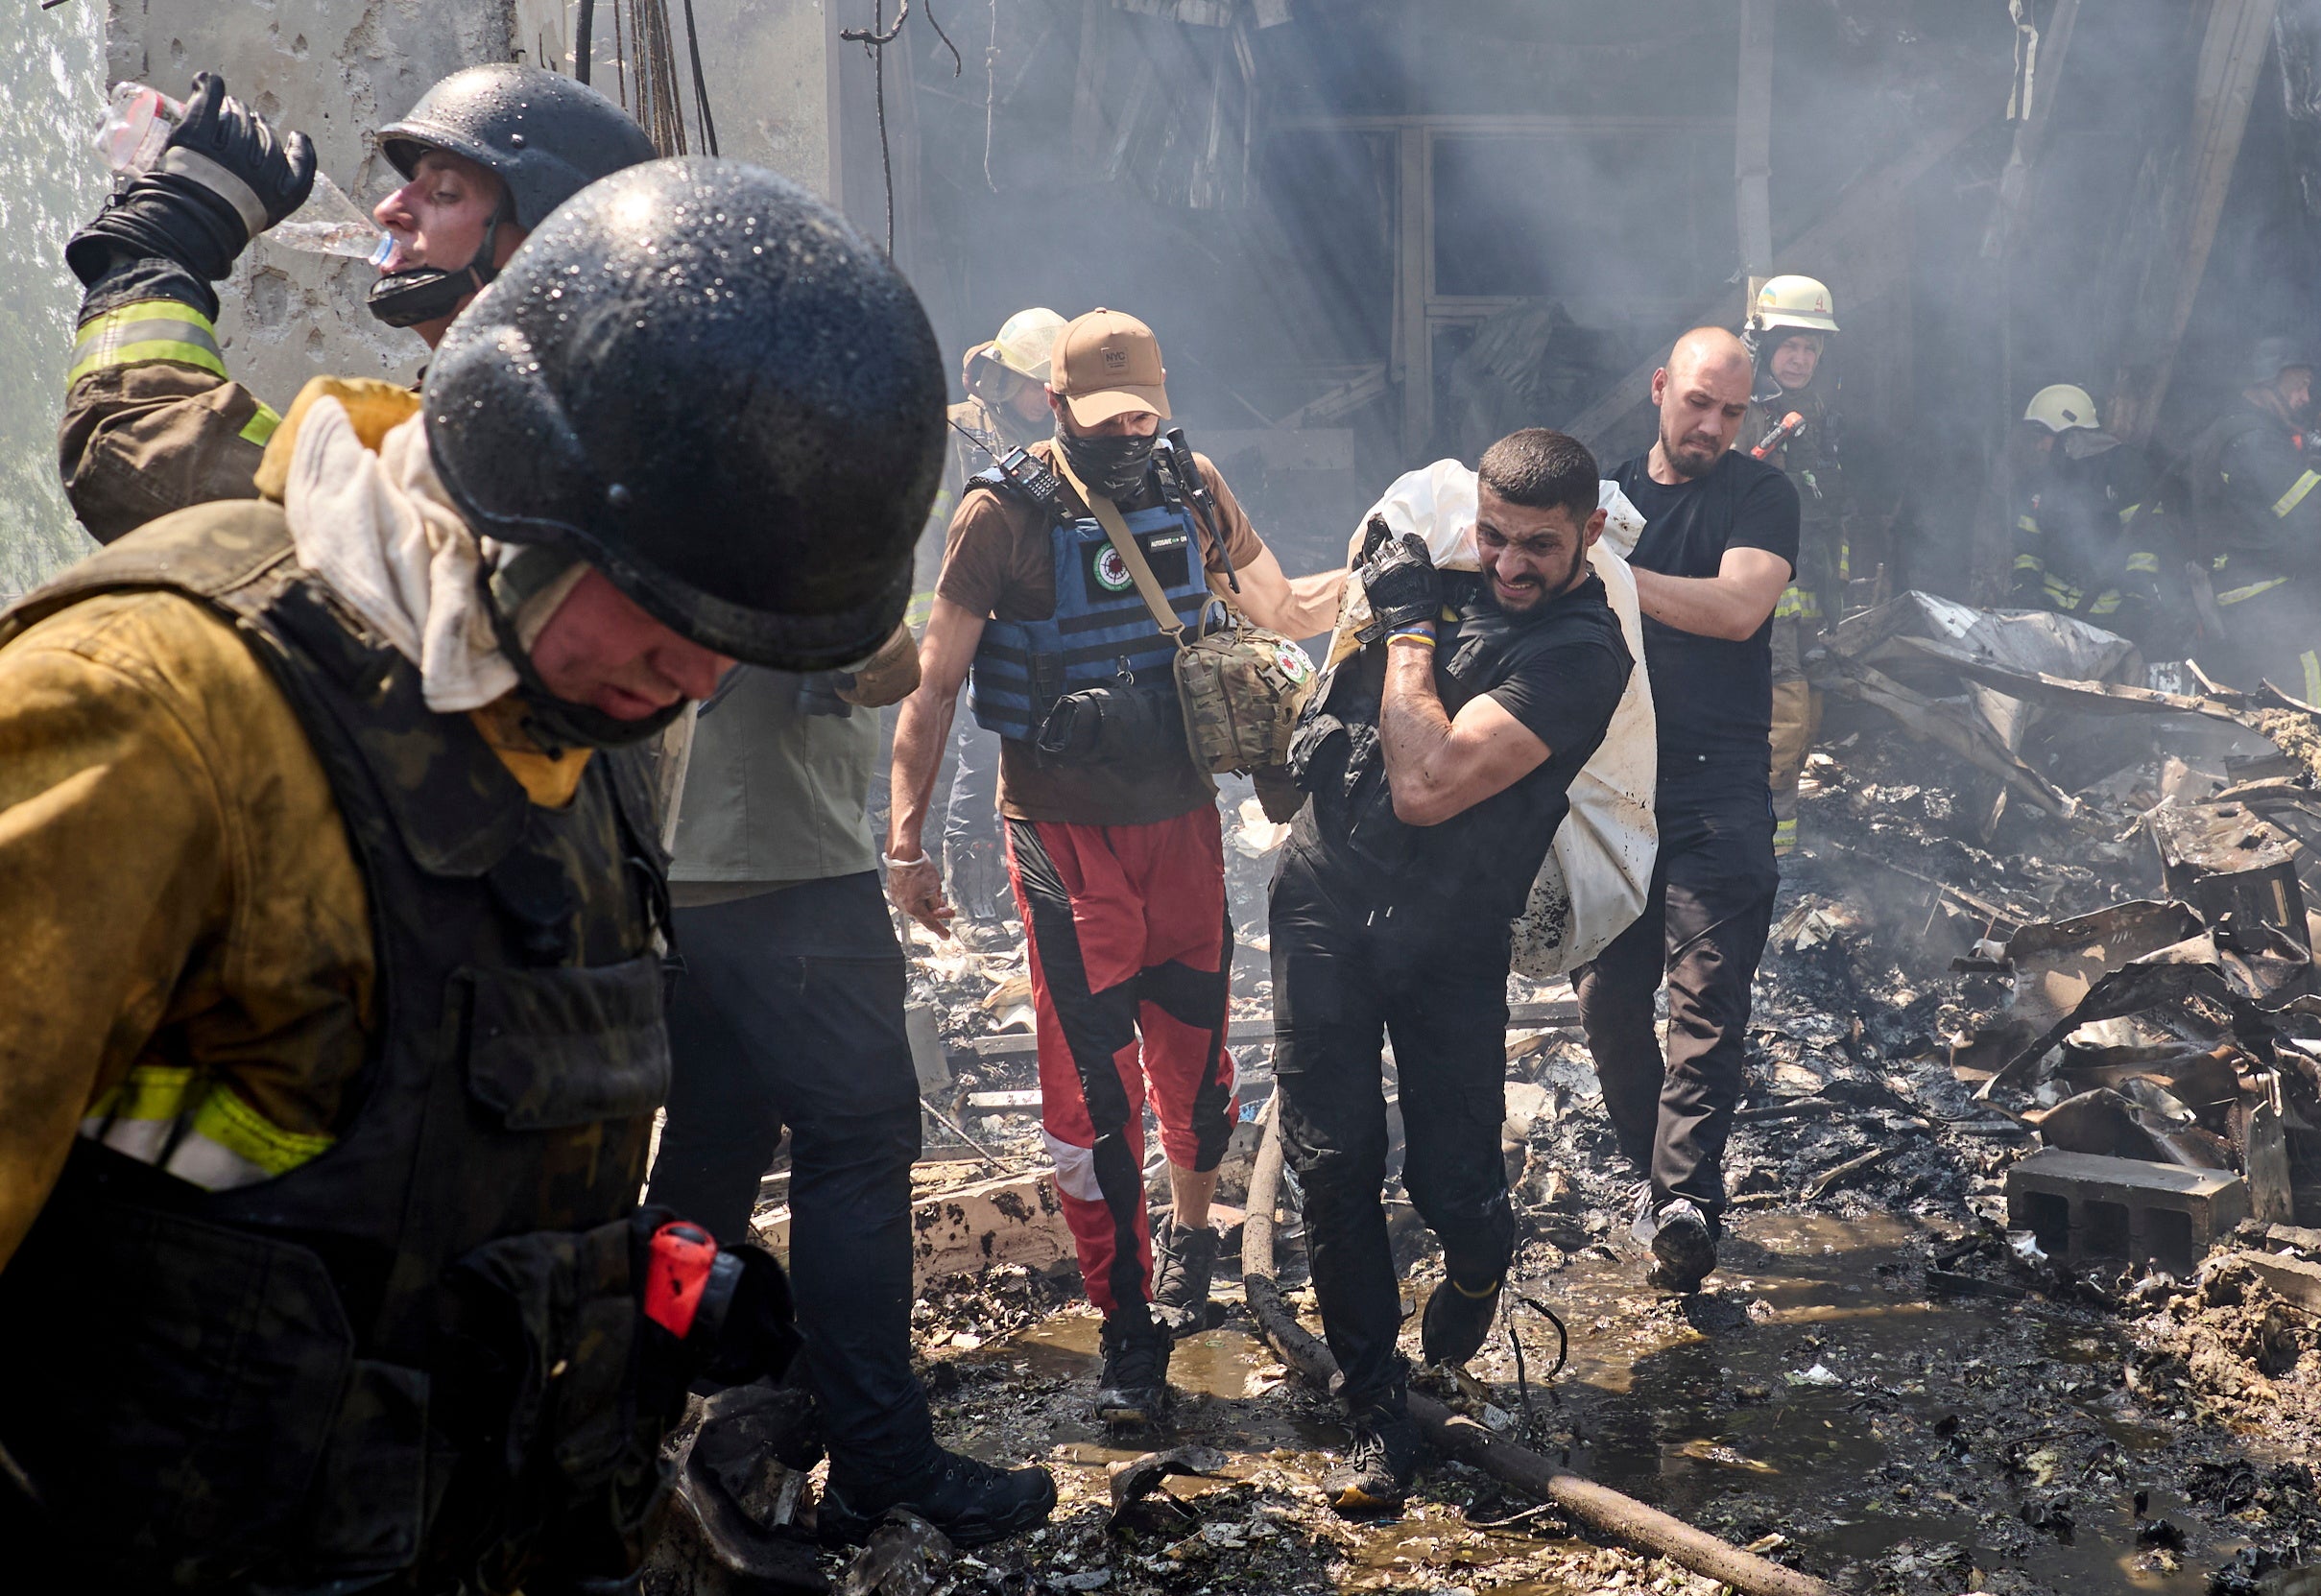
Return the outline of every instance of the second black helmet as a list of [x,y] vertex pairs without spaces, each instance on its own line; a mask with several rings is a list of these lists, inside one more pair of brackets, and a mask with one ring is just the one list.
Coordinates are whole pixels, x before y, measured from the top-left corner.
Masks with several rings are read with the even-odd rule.
[[429,369],[423,394],[432,457],[445,487],[476,531],[504,541],[560,546],[590,561],[649,612],[693,641],[748,662],[797,672],[839,668],[870,655],[899,624],[909,595],[912,552],[942,470],[945,387],[936,340],[916,296],[890,262],[812,194],[771,172],[737,161],[689,157],[636,166],[590,186],[549,217],[449,330]]

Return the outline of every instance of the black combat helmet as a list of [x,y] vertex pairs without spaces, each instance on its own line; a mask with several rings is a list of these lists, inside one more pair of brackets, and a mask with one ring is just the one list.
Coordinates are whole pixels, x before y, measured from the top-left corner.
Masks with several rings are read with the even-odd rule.
[[539,67],[492,62],[457,71],[435,83],[405,116],[378,131],[379,147],[407,180],[431,150],[464,156],[492,173],[505,187],[505,198],[474,258],[462,268],[422,267],[383,275],[369,293],[371,313],[391,325],[405,326],[451,316],[462,298],[491,282],[498,225],[504,220],[532,230],[571,195],[600,178],[654,158],[657,152],[643,129],[619,107],[586,84]]
[[593,180],[656,157],[656,151],[643,130],[621,107],[586,83],[545,69],[512,63],[490,63],[457,71],[434,84],[403,118],[378,131],[379,148],[407,179],[429,150],[447,151],[485,166],[508,188],[514,222],[528,229],[538,227],[558,205]]
[[474,530],[511,543],[549,545],[589,561],[654,616],[701,645],[752,663],[799,672],[842,667],[870,655],[899,624],[909,595],[912,551],[942,469],[945,383],[936,340],[917,298],[889,261],[809,192],[759,167],[692,156],[637,166],[592,185],[551,216],[451,327],[429,368],[423,398],[434,465]]

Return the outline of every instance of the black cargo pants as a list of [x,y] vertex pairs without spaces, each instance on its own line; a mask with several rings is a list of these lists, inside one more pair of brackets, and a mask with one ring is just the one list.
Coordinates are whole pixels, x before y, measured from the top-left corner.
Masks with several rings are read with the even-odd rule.
[[921,1150],[919,1092],[904,1022],[906,972],[876,872],[805,882],[739,901],[674,911],[678,951],[684,962],[668,1008],[674,1081],[648,1199],[699,1222],[724,1242],[745,1239],[761,1179],[786,1124],[791,1133],[790,1272],[805,1361],[833,1461],[856,1479],[902,1478],[932,1464],[936,1448],[924,1394],[911,1369],[912,1251],[910,1173]]
[[1286,1157],[1300,1178],[1313,1282],[1330,1348],[1345,1375],[1345,1397],[1353,1408],[1398,1399],[1406,1369],[1395,1346],[1401,1322],[1398,1278],[1382,1204],[1389,1134],[1381,1082],[1382,1038],[1392,1039],[1406,1138],[1402,1180],[1417,1210],[1439,1236],[1450,1276],[1476,1285],[1498,1280],[1511,1259],[1515,1230],[1501,1152],[1509,940],[1506,925],[1425,926],[1331,895],[1294,844],[1278,867],[1269,906],[1279,1107]]
[[[1742,1086],[1752,983],[1765,944],[1778,881],[1769,794],[1762,764],[1750,770],[1696,771],[1662,784],[1656,801],[1659,851],[1647,902],[1641,916],[1574,979],[1581,1018],[1620,1149],[1639,1171],[1649,1175],[1656,1205],[1674,1197],[1690,1198],[1714,1221],[1725,1204],[1721,1159]],[[1656,1033],[1654,998],[1665,980],[1669,1012],[1665,1063]]]

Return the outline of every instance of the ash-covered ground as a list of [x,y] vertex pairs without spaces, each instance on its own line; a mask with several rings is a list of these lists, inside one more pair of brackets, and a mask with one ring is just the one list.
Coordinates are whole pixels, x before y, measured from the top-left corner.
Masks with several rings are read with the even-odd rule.
[[[2244,1269],[2067,1268],[2008,1233],[2003,1172],[2042,1140],[2023,1115],[1976,1099],[1975,1040],[2005,1014],[2013,982],[1975,969],[2010,930],[2162,893],[2137,816],[2186,774],[2156,759],[2110,777],[2070,820],[1996,800],[1997,784],[1885,726],[1837,727],[1810,769],[1800,854],[1790,858],[1757,994],[1747,1091],[1728,1160],[1732,1228],[1709,1289],[1682,1299],[1648,1288],[1626,1226],[1637,1177],[1620,1163],[1576,1029],[1511,1030],[1506,1155],[1523,1227],[1516,1290],[1568,1329],[1568,1360],[1545,1313],[1517,1307],[1464,1383],[1427,1376],[1448,1400],[1574,1469],[1851,1591],[2046,1593],[2306,1591],[2321,1544],[2312,1465],[2321,1435],[2321,1334]],[[1401,1519],[1349,1525],[1327,1510],[1318,1484],[1346,1435],[1332,1402],[1286,1372],[1245,1314],[1232,1257],[1220,1265],[1215,1325],[1179,1347],[1171,1377],[1185,1398],[1166,1434],[1113,1436],[1086,1417],[1098,1330],[1069,1264],[1001,1268],[929,1284],[914,1317],[945,1439],[992,1460],[1042,1460],[1057,1471],[1064,1500],[1047,1530],[942,1565],[921,1587],[859,1569],[853,1588],[1011,1591],[1712,1591],[1712,1581],[1604,1543],[1462,1463],[1434,1461]],[[1029,1055],[974,1057],[973,1042],[1029,1027],[1020,949],[1004,924],[950,943],[916,942],[915,998],[936,1007],[954,1074],[945,1113],[1008,1169],[1041,1167],[1036,1106],[974,1107],[1038,1085]],[[1230,878],[1240,934],[1233,1013],[1255,1026],[1268,1011],[1262,893],[1278,833],[1227,794]],[[1213,1473],[1179,1476],[1115,1520],[1110,1476],[1139,1454],[1191,1443],[1216,1449]],[[1246,1122],[1228,1159],[1220,1200],[1241,1203],[1270,1080],[1263,1040],[1237,1044]],[[1392,1181],[1386,1195],[1409,1282],[1408,1351],[1438,1266],[1430,1238]],[[921,1177],[926,1192],[991,1177],[992,1166],[938,1126]],[[1313,1328],[1292,1193],[1283,1212],[1282,1277]],[[1517,980],[1518,1003],[1567,996]]]

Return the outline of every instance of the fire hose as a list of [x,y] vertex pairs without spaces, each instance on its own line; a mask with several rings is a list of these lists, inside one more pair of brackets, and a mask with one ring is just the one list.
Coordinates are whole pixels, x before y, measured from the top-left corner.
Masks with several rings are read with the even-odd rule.
[[[1537,1453],[1510,1441],[1421,1392],[1407,1394],[1412,1418],[1432,1445],[1558,1509],[1588,1528],[1638,1550],[1661,1556],[1751,1596],[1840,1596],[1835,1586],[1740,1549],[1620,1492],[1562,1468]],[[1274,1270],[1274,1216],[1283,1164],[1277,1098],[1265,1109],[1263,1137],[1251,1179],[1243,1236],[1244,1286],[1247,1302],[1264,1337],[1286,1362],[1315,1386],[1326,1390],[1337,1368],[1325,1344],[1303,1327],[1282,1298]]]

